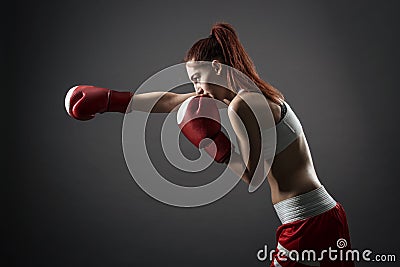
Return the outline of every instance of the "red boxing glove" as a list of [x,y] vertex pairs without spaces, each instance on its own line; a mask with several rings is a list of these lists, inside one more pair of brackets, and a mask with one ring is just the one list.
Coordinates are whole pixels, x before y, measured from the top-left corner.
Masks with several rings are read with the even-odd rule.
[[[232,145],[230,141],[221,130],[220,117],[216,103],[212,98],[204,96],[194,96],[184,101],[180,107],[177,114],[177,122],[183,134],[198,148],[204,148],[207,153],[212,156],[215,154],[214,160],[219,163],[225,162],[230,157]],[[202,142],[202,147],[200,147],[200,143],[205,137],[213,140],[216,146],[212,146],[211,142],[207,143]]]
[[96,113],[113,112],[118,112],[125,113],[131,99],[134,93],[128,92],[120,92],[104,88],[86,85],[74,86],[69,90],[65,98],[65,107],[69,115],[78,120],[88,120],[94,118]]

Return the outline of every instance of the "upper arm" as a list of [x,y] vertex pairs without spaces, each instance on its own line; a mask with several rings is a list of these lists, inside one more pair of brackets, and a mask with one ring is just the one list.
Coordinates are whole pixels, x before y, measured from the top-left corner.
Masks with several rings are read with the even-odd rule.
[[255,115],[249,105],[246,104],[246,102],[239,98],[235,98],[229,106],[228,110],[228,114],[232,127],[235,132],[237,139],[240,153],[243,160],[245,164],[250,177],[254,174],[256,168],[260,157],[261,151],[261,134],[257,120]]
[[177,107],[184,101],[191,96],[195,95],[195,92],[190,93],[182,94],[171,92],[148,92],[150,93],[135,94],[133,97],[133,109],[141,111],[157,113],[168,113],[173,111]]
[[169,109],[170,108],[172,110],[179,108],[179,105],[184,102],[188,98],[196,95],[196,92],[193,92],[189,93],[182,94],[176,93],[170,93],[172,94],[169,102],[167,104]]
[[257,181],[264,178],[264,163],[262,151],[262,144],[261,129],[264,129],[269,123],[273,123],[273,117],[269,118],[267,109],[269,108],[267,100],[264,97],[260,98],[259,94],[250,94],[250,93],[245,96],[237,97],[230,103],[228,110],[228,114],[232,127],[235,132],[237,139],[240,153],[247,170],[250,180],[255,176],[257,176]]

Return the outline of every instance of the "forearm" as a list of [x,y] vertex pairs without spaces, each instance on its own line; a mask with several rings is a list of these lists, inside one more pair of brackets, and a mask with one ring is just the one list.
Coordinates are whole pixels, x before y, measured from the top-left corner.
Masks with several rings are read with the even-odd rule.
[[224,163],[239,177],[241,177],[242,180],[248,184],[250,183],[251,179],[249,172],[242,158],[239,154],[234,151],[232,151],[231,154],[231,158],[227,160],[228,161]]
[[[266,174],[264,170],[265,169],[264,160],[260,160],[258,165],[254,167],[250,168],[246,167],[246,166],[243,160],[242,156],[234,151],[230,152],[232,153],[231,159],[228,159],[225,163],[231,170],[245,182],[249,184],[253,181],[254,184],[264,180]],[[255,171],[249,171],[249,169],[253,169]]]

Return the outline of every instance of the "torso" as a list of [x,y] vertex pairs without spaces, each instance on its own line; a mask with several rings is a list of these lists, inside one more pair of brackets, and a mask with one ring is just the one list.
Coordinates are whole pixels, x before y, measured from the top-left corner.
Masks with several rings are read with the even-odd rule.
[[[275,156],[267,177],[271,190],[271,196],[273,204],[283,200],[315,189],[321,186],[316,173],[307,141],[304,135],[302,134],[284,150]],[[269,100],[268,102],[274,117],[275,123],[276,124],[281,120],[281,107],[277,104]]]
[[[272,203],[275,204],[280,201],[308,192],[321,186],[314,167],[309,147],[304,134],[301,134],[295,141],[274,157],[271,168],[269,170],[267,177],[271,190],[271,195]],[[260,106],[260,110],[265,110],[265,101],[261,101],[258,94],[253,96],[251,92],[241,92],[240,97],[259,104],[255,104],[255,107]],[[281,106],[272,101],[265,98],[267,101],[275,121],[275,125],[278,124],[281,118]],[[261,114],[260,120],[264,119],[268,120],[269,116],[265,114]],[[265,163],[266,168],[268,167],[268,163],[266,160]],[[229,105],[230,101],[225,103]]]

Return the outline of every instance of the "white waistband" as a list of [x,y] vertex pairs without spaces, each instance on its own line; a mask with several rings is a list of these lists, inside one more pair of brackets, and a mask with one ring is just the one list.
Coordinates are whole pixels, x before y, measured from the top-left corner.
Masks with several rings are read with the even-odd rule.
[[336,202],[329,194],[325,189],[324,186],[318,188],[311,191],[276,203],[274,207],[281,222],[284,224],[296,221],[310,218],[316,216],[325,212],[336,206]]

